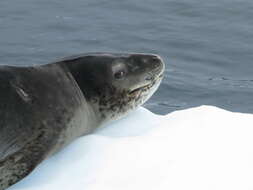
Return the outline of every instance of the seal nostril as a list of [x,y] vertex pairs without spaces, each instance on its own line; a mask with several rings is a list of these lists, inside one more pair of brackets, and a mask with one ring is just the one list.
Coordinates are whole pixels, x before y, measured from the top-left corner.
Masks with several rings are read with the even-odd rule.
[[159,59],[156,57],[152,57],[152,61],[157,62]]
[[156,56],[152,56],[151,59],[153,62],[160,62],[160,59]]
[[161,59],[160,61],[159,57],[155,56],[152,56],[151,59],[151,61],[155,68],[160,67],[161,63]]

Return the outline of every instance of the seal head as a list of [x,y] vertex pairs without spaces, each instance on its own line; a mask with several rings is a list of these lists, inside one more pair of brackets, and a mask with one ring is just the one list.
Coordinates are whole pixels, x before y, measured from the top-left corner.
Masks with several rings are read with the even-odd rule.
[[164,64],[162,60],[159,56],[151,54],[120,54],[98,53],[94,53],[92,54],[82,55],[70,58],[63,61],[73,76],[88,102],[94,110],[98,118],[102,122],[118,119],[130,111],[143,104],[157,89],[162,79],[164,70]]

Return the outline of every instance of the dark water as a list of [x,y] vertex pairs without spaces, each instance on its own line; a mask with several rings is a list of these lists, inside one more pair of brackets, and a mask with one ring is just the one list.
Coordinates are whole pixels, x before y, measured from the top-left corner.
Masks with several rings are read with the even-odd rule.
[[0,0],[0,56],[1,64],[20,65],[40,64],[50,62],[58,58],[80,53],[96,51],[121,52],[145,52],[156,53],[162,56],[167,65],[166,76],[159,90],[145,106],[157,113],[166,113],[177,110],[204,104],[215,105],[233,111],[253,113],[253,4],[252,0],[152,0],[127,0],[123,1],[113,0],[33,0]]

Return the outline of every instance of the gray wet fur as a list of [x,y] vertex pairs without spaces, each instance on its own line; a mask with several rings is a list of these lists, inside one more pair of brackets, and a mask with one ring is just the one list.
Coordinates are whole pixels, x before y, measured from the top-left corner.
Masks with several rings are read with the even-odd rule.
[[63,59],[50,64],[38,66],[24,67],[0,66],[0,175],[0,190],[3,190],[27,176],[42,161],[79,137],[90,133],[106,122],[117,119],[121,117],[142,104],[151,96],[158,87],[161,81],[164,68],[164,64],[158,56],[150,54],[120,54],[98,53],[90,53]]

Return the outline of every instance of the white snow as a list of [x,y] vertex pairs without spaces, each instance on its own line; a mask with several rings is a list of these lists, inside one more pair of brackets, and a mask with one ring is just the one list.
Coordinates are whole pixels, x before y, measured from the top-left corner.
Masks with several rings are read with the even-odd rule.
[[246,190],[253,189],[253,115],[249,114],[234,113],[210,106],[202,106],[197,108],[174,112],[165,116],[156,115],[143,108],[139,109],[122,120],[113,123],[99,130],[93,134],[79,139],[59,153],[42,163],[33,173],[23,180],[8,190],[58,190],[62,189],[73,190],[193,190]]

